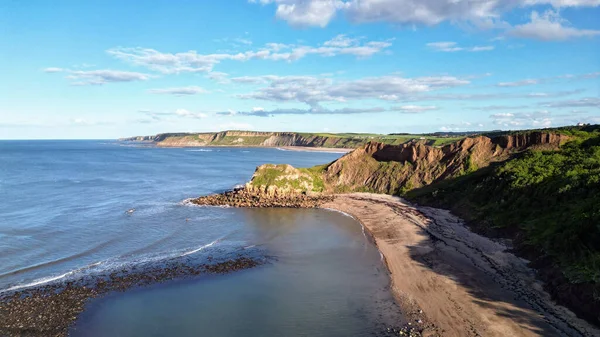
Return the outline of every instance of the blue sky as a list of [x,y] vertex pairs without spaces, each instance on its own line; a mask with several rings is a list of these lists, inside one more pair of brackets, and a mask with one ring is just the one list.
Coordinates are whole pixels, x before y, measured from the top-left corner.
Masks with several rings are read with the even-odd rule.
[[356,132],[424,132],[536,128],[574,124],[578,122],[600,123],[600,0],[245,0],[216,1],[0,1],[0,139],[75,138],[112,138],[168,132],[192,132],[237,129],[275,131]]

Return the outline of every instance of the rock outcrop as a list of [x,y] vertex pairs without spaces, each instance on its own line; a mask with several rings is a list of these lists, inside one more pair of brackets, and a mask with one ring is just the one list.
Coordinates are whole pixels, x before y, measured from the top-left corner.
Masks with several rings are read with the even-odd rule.
[[268,207],[273,207],[278,208],[282,207],[291,208],[315,208],[326,202],[330,201],[334,198],[331,196],[315,194],[311,195],[307,194],[284,191],[271,187],[266,189],[250,188],[245,188],[214,195],[206,196],[191,200],[190,202],[197,205],[218,206],[243,207],[263,208]]
[[321,177],[313,171],[306,169],[298,169],[286,164],[279,165],[265,164],[257,168],[250,182],[246,183],[242,188],[220,194],[202,197],[190,201],[198,205],[245,207],[280,207],[303,208],[314,208],[325,202],[330,201],[331,197],[318,192],[323,191]]
[[391,145],[373,142],[359,148],[327,166],[323,174],[324,183],[328,192],[340,192],[359,191],[396,194],[402,191],[423,186],[442,179],[459,176],[487,166],[491,163],[507,159],[512,154],[528,149],[556,149],[569,138],[563,135],[537,132],[527,134],[507,135],[492,138],[481,136],[470,138],[466,138],[442,147],[434,147],[419,143],[412,143],[397,145]]
[[201,133],[166,133],[153,136],[141,136],[120,139],[123,141],[148,142],[161,147],[192,147],[215,146],[274,147],[299,146],[306,147],[343,148],[356,148],[363,145],[372,140],[389,144],[399,144],[410,142],[435,143],[449,138],[437,136],[417,137],[409,135],[375,135],[353,134],[329,134],[282,132],[228,131],[223,132]]

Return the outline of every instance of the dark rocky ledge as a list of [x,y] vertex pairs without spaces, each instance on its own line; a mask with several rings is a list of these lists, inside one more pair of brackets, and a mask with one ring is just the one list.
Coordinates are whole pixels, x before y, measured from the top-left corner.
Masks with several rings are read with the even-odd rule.
[[279,189],[272,186],[268,188],[253,187],[252,185],[247,185],[244,188],[213,195],[205,196],[190,200],[190,202],[197,205],[216,206],[247,207],[263,208],[270,207],[305,208],[315,208],[326,202],[332,201],[335,196],[313,193],[308,194],[292,191],[285,189]]
[[35,288],[0,294],[0,336],[21,336],[50,337],[67,336],[69,328],[84,309],[84,305],[88,299],[95,298],[114,291],[124,291],[128,289],[202,274],[222,274],[255,267],[266,262],[262,259],[239,256],[222,262],[197,265],[190,265],[184,262],[171,262],[158,267],[125,269],[103,276],[90,276],[82,280],[46,285]]

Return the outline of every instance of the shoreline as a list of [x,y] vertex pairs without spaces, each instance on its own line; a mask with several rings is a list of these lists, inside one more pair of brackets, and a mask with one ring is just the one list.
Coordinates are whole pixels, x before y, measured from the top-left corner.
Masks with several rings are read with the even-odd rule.
[[390,274],[392,284],[391,289],[404,313],[425,336],[588,336],[600,336],[600,330],[576,316],[567,309],[554,303],[525,260],[519,258],[508,252],[509,247],[471,232],[462,221],[447,211],[428,207],[415,207],[396,197],[386,195],[362,193],[336,195],[333,201],[324,202],[320,208],[344,213],[353,217],[369,232],[381,254]]
[[[36,336],[43,337],[54,336],[58,337],[67,336],[69,332],[89,301],[116,292],[122,292],[136,288],[149,286],[170,281],[194,278],[212,274],[225,274],[257,267],[269,262],[267,258],[248,257],[240,255],[234,258],[196,265],[184,261],[164,262],[163,266],[153,267],[135,266],[131,268],[113,271],[109,274],[92,275],[77,279],[60,282],[56,282],[0,293],[0,336]],[[207,259],[212,262],[212,256]]]
[[[198,198],[195,203],[212,207],[227,203],[237,207],[269,207],[318,208],[350,216],[360,224],[367,239],[375,244],[390,276],[390,288],[408,324],[392,332],[413,336],[523,336],[600,336],[600,329],[575,316],[571,311],[554,303],[526,261],[509,252],[511,247],[472,232],[464,225],[463,221],[446,210],[415,206],[397,197],[382,194],[360,193],[294,197],[290,195],[283,199],[278,194],[249,202],[235,198],[246,198],[250,195],[233,193]],[[160,268],[133,268],[71,281],[54,283],[0,294],[0,335],[19,336],[26,332],[32,336],[65,336],[82,311],[87,301],[107,294],[207,273],[226,273],[258,266],[268,262],[259,259],[239,257],[222,262],[192,266],[177,261]]]

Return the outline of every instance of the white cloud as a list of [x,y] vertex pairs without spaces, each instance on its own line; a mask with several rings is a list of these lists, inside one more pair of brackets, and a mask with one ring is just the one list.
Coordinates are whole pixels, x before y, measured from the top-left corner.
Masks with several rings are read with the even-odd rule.
[[499,19],[503,14],[515,8],[539,5],[550,5],[557,8],[568,7],[599,6],[600,1],[596,0],[488,0],[468,1],[446,0],[304,0],[250,0],[251,3],[276,4],[276,16],[294,26],[315,26],[324,27],[335,17],[338,12],[343,12],[352,22],[387,22],[408,25],[422,24],[427,25],[435,25],[445,21],[456,22],[470,22],[481,28],[501,27],[506,25]]
[[498,114],[493,114],[489,117],[496,118],[508,118],[516,116],[512,113],[496,113]]
[[230,82],[228,76],[228,74],[223,72],[219,72],[211,71],[213,72],[209,72],[207,75],[208,78],[222,84],[228,83]]
[[553,119],[550,112],[543,110],[541,111],[530,112],[522,113],[499,113],[490,115],[493,124],[500,126],[509,127],[519,127],[523,126],[538,127],[548,127],[552,125]]
[[56,67],[47,67],[49,68],[45,68],[43,71],[47,73],[52,73],[63,72],[64,70],[64,69]]
[[200,87],[196,86],[190,86],[186,87],[173,88],[157,89],[151,89],[147,91],[154,94],[168,94],[180,96],[185,95],[194,95],[198,94],[207,93],[208,91]]
[[372,77],[349,81],[334,81],[329,78],[323,78],[308,76],[290,76],[284,77],[270,75],[266,76],[233,78],[232,81],[240,83],[264,83],[269,85],[247,94],[238,95],[239,98],[250,99],[256,99],[280,102],[299,102],[308,104],[312,107],[316,107],[322,102],[344,102],[350,100],[371,99],[396,100],[410,95],[448,88],[461,86],[471,83],[468,80],[451,76],[437,76],[410,78],[405,78],[398,76],[392,76]]
[[502,110],[508,110],[525,109],[529,107],[527,106],[515,106],[495,105],[490,105],[492,106],[471,107],[468,109],[475,110],[487,111]]
[[596,97],[590,97],[586,98],[568,100],[542,103],[543,106],[557,108],[566,108],[581,107],[585,107],[600,108],[600,98]]
[[124,71],[112,70],[107,69],[105,70],[91,70],[87,71],[81,70],[76,70],[53,67],[49,67],[42,70],[47,73],[59,73],[63,72],[69,74],[65,77],[72,81],[72,85],[101,85],[113,82],[122,82],[145,81],[153,77],[154,76],[145,73]]
[[[464,121],[459,123],[446,125],[439,128],[440,131],[445,132],[456,132],[472,130],[472,127],[473,123]],[[483,125],[484,124],[479,124],[476,126],[482,127]]]
[[262,108],[254,108],[250,111],[234,111],[230,110],[225,112],[219,112],[216,114],[226,116],[243,116],[266,117],[270,117],[278,115],[304,115],[308,114],[319,115],[344,115],[353,114],[376,113],[391,111],[383,107],[360,108],[351,108],[329,109],[318,106],[307,109],[289,108],[284,108],[269,110],[268,111]]
[[343,8],[347,5],[344,1],[332,0],[320,0],[316,1],[312,0],[306,1],[289,1],[283,0],[263,1],[261,3],[278,2],[276,13],[277,18],[287,21],[290,24],[294,26],[316,26],[325,27],[335,15],[338,10]]
[[195,51],[191,51],[175,53],[164,53],[150,48],[113,48],[106,51],[109,55],[132,64],[145,67],[152,70],[167,74],[191,72],[211,72],[215,66],[225,60],[234,61],[244,61],[260,59],[267,60],[293,62],[310,55],[315,55],[326,57],[341,55],[350,55],[360,58],[365,58],[381,52],[393,44],[389,41],[370,41],[361,44],[358,40],[350,39],[343,36],[339,36],[325,42],[320,46],[315,47],[302,45],[289,45],[269,43],[260,49],[236,53],[199,54]]
[[196,118],[204,118],[208,117],[208,115],[204,113],[195,113],[185,109],[177,109],[174,113],[175,115],[183,117]]
[[539,83],[539,80],[533,79],[524,79],[526,80],[522,80],[511,82],[501,82],[496,85],[499,87],[516,87],[523,86],[534,85]]
[[465,47],[461,47],[455,42],[445,41],[447,42],[435,42],[427,43],[426,46],[433,50],[441,52],[453,52],[464,51],[473,52],[490,51],[496,48],[493,46],[483,46]]
[[404,113],[420,113],[428,111],[436,110],[439,108],[436,106],[429,106],[409,105],[403,105],[405,106],[401,106],[392,108],[392,110],[396,110],[400,111]]
[[354,39],[347,37],[345,34],[341,34],[324,43],[324,46],[331,47],[347,47],[357,45],[359,41],[358,39]]
[[459,93],[445,94],[420,94],[408,97],[404,100],[408,101],[435,101],[458,100],[479,100],[502,99],[527,98],[530,99],[542,97],[563,97],[581,93],[585,91],[585,89],[575,89],[573,90],[557,91],[553,92],[521,93],[486,93],[464,94]]
[[65,78],[72,80],[74,85],[100,85],[113,82],[122,82],[145,81],[151,78],[151,76],[147,74],[136,72],[109,70],[74,71],[68,70],[69,75]]
[[177,109],[174,111],[170,111],[164,112],[148,110],[140,110],[139,112],[144,114],[149,117],[153,121],[159,121],[172,120],[175,118],[183,118],[198,119],[202,119],[208,117],[208,114],[201,112],[193,112],[189,110],[185,109]]
[[246,45],[252,45],[253,43],[250,39],[242,38],[236,38],[232,41]]
[[546,41],[556,41],[567,40],[572,38],[587,37],[591,37],[600,35],[600,30],[577,29],[569,26],[569,22],[561,18],[558,11],[548,10],[541,14],[536,11],[532,11],[531,16],[531,22],[524,24],[515,26],[513,29],[509,30],[509,34],[516,37],[536,39]]

